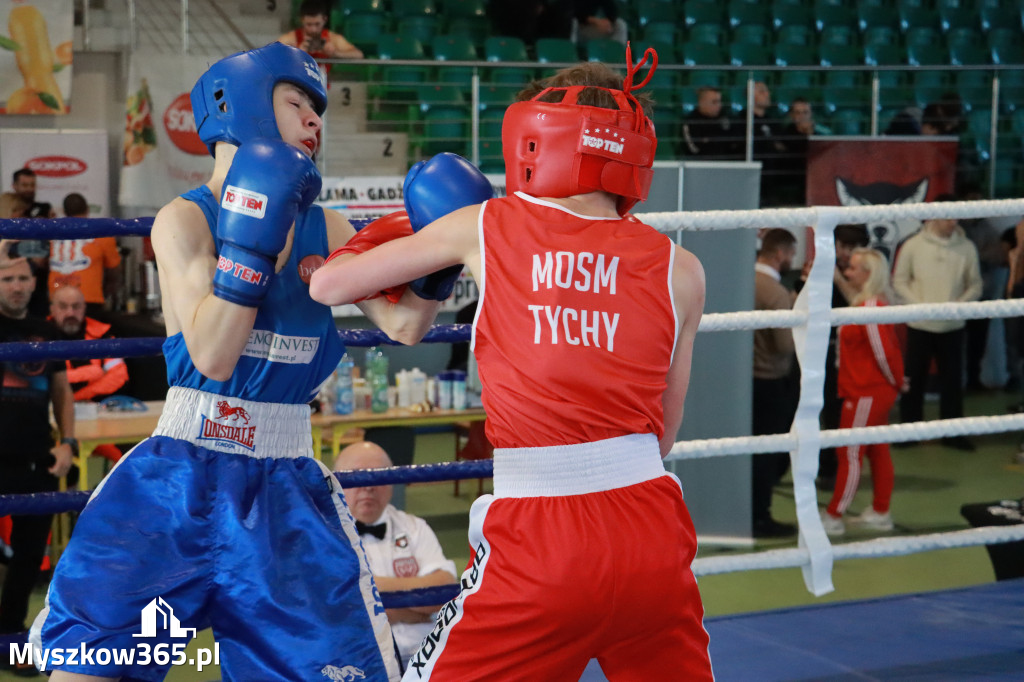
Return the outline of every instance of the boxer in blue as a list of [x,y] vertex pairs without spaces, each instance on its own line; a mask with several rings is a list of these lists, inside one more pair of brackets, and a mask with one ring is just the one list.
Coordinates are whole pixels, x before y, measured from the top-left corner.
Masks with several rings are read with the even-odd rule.
[[[218,643],[223,680],[322,680],[342,671],[356,680],[395,681],[400,676],[387,619],[338,483],[313,455],[308,403],[344,353],[329,308],[313,301],[308,294],[309,275],[356,233],[344,217],[312,205],[321,187],[314,161],[327,94],[317,64],[302,51],[276,43],[217,61],[199,80],[190,94],[198,132],[216,161],[210,181],[172,201],[157,214],[151,234],[158,264],[168,338],[164,345],[170,388],[156,432],[124,457],[93,495],[55,572],[44,608],[29,635],[39,668],[53,671],[52,680],[162,680],[170,667],[167,657],[140,654],[140,641],[154,654],[160,644],[176,663],[189,634],[210,625]],[[415,344],[428,329],[440,302],[409,289],[389,298],[377,297],[359,304],[370,319],[396,341]],[[167,629],[144,628],[158,610]],[[54,652],[81,651],[55,665]],[[122,660],[102,662],[101,648]]]

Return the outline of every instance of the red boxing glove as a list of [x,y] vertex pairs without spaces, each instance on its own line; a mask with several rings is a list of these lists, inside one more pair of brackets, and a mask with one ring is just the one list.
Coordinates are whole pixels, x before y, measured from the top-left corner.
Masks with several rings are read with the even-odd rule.
[[[414,234],[406,211],[400,210],[382,217],[370,223],[356,234],[342,247],[333,252],[325,261],[325,265],[338,256],[348,254],[358,255],[387,242]],[[383,296],[387,298],[391,303],[397,304],[406,290],[407,284],[401,284],[386,289],[378,293],[358,300],[367,300]]]

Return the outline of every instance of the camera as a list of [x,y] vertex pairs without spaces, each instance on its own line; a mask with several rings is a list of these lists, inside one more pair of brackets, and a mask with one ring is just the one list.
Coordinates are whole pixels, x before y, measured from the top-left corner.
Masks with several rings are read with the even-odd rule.
[[308,46],[308,50],[312,52],[315,51],[320,51],[324,46],[325,41],[321,35],[315,35],[307,38]]

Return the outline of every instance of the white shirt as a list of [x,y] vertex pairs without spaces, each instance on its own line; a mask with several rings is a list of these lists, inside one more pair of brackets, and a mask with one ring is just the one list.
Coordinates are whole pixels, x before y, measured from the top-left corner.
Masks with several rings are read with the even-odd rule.
[[[390,577],[417,577],[427,575],[438,570],[443,570],[458,578],[458,574],[454,561],[446,559],[436,535],[423,519],[399,510],[389,504],[374,525],[387,522],[387,529],[384,538],[379,540],[371,535],[362,535],[361,540],[371,571],[375,575]],[[434,627],[434,622],[421,623],[393,623],[391,627],[402,660],[407,662],[418,649],[423,639]]]

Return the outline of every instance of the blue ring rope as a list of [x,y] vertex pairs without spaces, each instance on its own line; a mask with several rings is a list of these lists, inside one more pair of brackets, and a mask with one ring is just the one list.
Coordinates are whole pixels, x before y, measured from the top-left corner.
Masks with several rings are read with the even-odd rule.
[[[165,337],[139,337],[90,340],[0,343],[0,361],[26,361],[137,357],[161,354]],[[383,332],[377,329],[344,329],[337,332],[347,347],[366,347],[380,345],[403,345],[391,339]],[[470,340],[472,324],[455,324],[451,325],[433,325],[420,343],[449,343],[466,342]]]
[[[0,219],[0,237],[19,239],[50,239],[59,240],[78,239],[91,237],[150,236],[154,217],[143,217],[131,219],[96,218],[65,218],[16,218]],[[351,219],[351,224],[359,231],[374,219]]]

